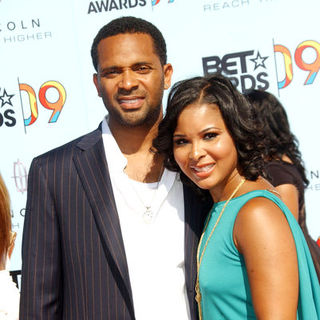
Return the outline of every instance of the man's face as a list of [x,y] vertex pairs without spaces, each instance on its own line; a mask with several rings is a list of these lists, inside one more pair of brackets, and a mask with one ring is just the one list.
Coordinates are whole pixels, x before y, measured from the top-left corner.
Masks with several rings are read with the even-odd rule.
[[130,127],[145,125],[152,125],[158,120],[162,113],[162,104],[163,90],[168,88],[171,84],[172,66],[168,64],[161,66],[160,60],[158,56],[154,51],[152,38],[146,34],[135,33],[133,34],[121,34],[103,39],[98,45],[98,73],[94,75],[94,82],[99,95],[102,99],[109,113],[109,121],[113,124],[118,124]]

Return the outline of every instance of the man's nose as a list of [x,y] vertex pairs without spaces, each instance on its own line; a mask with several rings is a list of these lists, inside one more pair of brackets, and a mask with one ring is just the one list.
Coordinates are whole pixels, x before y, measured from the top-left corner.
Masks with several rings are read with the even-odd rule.
[[137,87],[138,87],[138,81],[135,74],[132,70],[125,70],[122,74],[121,81],[120,79],[119,87],[124,90],[129,91]]

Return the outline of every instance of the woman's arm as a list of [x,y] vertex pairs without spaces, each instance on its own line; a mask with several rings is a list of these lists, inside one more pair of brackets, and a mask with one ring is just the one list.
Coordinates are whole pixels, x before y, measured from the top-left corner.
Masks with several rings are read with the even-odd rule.
[[268,199],[262,198],[254,198],[244,205],[241,209],[237,217],[234,228],[234,241],[240,253],[244,256],[252,297],[255,312],[258,319],[263,320],[296,320],[299,287],[297,258],[295,245],[293,237],[285,216],[278,206]]

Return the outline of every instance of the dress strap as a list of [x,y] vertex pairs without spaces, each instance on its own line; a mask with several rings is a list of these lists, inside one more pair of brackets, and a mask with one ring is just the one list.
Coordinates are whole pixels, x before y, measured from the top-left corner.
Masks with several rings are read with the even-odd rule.
[[279,192],[274,189],[269,189],[268,187],[266,190],[276,195],[281,199],[281,196]]

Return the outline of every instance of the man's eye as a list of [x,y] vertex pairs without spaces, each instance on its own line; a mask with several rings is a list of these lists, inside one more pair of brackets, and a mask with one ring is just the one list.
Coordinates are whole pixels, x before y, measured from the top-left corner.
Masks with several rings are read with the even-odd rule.
[[138,66],[134,68],[134,72],[135,71],[139,73],[146,74],[144,73],[149,73],[151,70],[152,69],[148,66]]
[[120,75],[120,70],[109,70],[107,71],[106,71],[102,73],[102,77],[111,78],[118,75],[119,73]]

